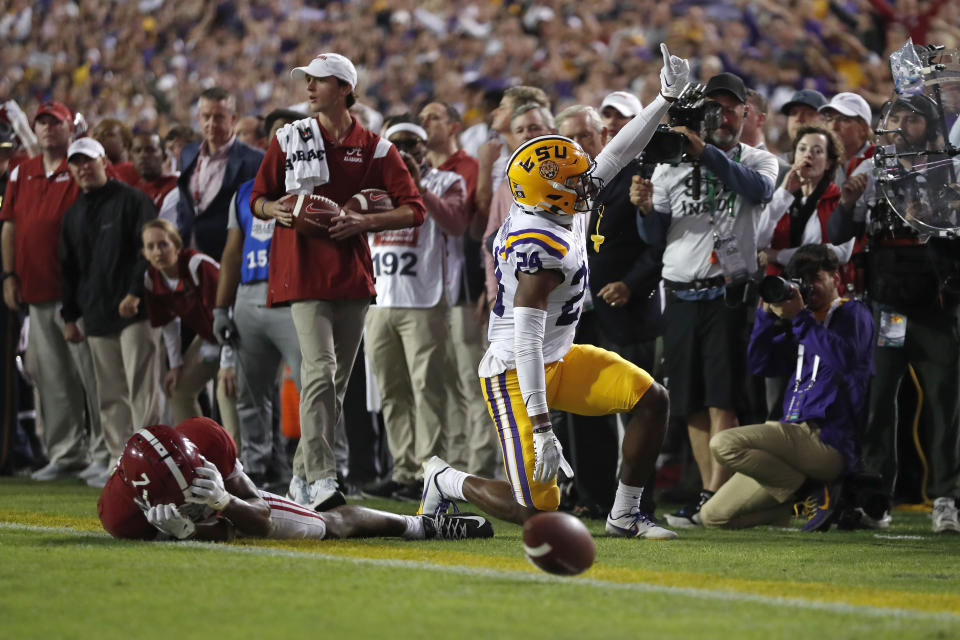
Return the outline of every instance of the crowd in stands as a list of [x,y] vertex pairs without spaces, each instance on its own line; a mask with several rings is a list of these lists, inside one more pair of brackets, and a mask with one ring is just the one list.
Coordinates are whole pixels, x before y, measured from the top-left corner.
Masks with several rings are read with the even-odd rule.
[[[601,0],[587,4],[561,0],[538,2],[323,2],[250,0],[102,2],[91,0],[12,0],[0,18],[0,64],[6,71],[0,79],[0,96],[16,99],[28,114],[46,99],[64,102],[93,122],[116,117],[134,130],[160,130],[194,122],[197,94],[217,84],[236,95],[239,114],[256,115],[303,101],[298,87],[288,81],[285,72],[320,51],[339,51],[355,62],[360,72],[357,99],[391,116],[433,98],[457,106],[469,124],[475,120],[482,90],[522,84],[544,88],[557,112],[572,103],[597,105],[610,90],[630,89],[646,104],[657,93],[657,44],[669,41],[677,54],[692,61],[694,76],[704,81],[720,70],[733,71],[772,102],[774,113],[796,88],[814,88],[828,95],[851,89],[860,92],[875,110],[892,92],[886,56],[912,35],[914,42],[960,46],[960,9],[956,3],[872,0],[675,2]],[[771,117],[769,142],[785,151],[791,141],[781,138],[782,122]]]
[[[166,377],[151,373],[168,394],[167,409],[177,421],[202,411],[197,394],[215,377],[214,410],[242,450],[242,459],[257,482],[290,483],[290,498],[316,509],[342,505],[349,466],[374,494],[415,499],[422,483],[421,464],[444,452],[471,473],[495,474],[496,445],[479,396],[468,388],[484,343],[481,333],[498,291],[489,245],[514,199],[502,178],[509,152],[534,136],[560,131],[594,154],[580,136],[605,141],[661,92],[659,42],[690,62],[692,75],[721,106],[731,138],[692,141],[707,173],[721,177],[713,205],[753,220],[727,230],[745,252],[743,271],[783,274],[802,245],[824,244],[839,263],[818,256],[809,275],[838,272],[837,297],[867,295],[878,331],[905,316],[907,356],[891,356],[876,344],[883,394],[859,390],[856,401],[871,415],[855,428],[870,466],[892,496],[896,474],[895,399],[908,362],[926,370],[935,409],[929,417],[936,462],[930,497],[938,499],[942,530],[960,530],[954,499],[960,497],[959,388],[956,300],[912,305],[874,296],[852,261],[871,236],[873,127],[896,106],[888,56],[908,39],[960,49],[960,2],[908,0],[657,2],[650,0],[491,2],[188,0],[177,1],[11,0],[0,17],[1,117],[18,133],[0,136],[0,159],[38,177],[63,173],[61,211],[96,206],[83,198],[115,180],[146,193],[160,217],[152,233],[175,249],[172,262],[149,254],[146,232],[124,265],[138,276],[113,288],[123,302],[108,333],[184,320],[164,329]],[[590,283],[594,305],[582,318],[576,340],[607,346],[661,378],[655,336],[666,334],[666,375],[675,414],[686,424],[703,488],[698,497],[667,520],[674,526],[743,526],[725,491],[725,520],[709,502],[734,472],[742,484],[744,469],[728,467],[710,439],[738,425],[777,419],[791,379],[770,376],[753,407],[743,409],[740,386],[748,383],[747,334],[768,312],[789,322],[799,316],[757,307],[741,289],[733,305],[727,264],[721,273],[713,252],[677,241],[677,221],[695,197],[683,192],[686,169],[662,166],[654,173],[630,170],[604,195],[608,219],[589,218],[588,236],[605,223],[624,239],[623,260],[643,255],[644,275],[633,280],[595,244],[590,270],[610,269],[608,280]],[[373,286],[358,276],[349,293],[293,275],[304,295],[279,290],[265,258],[248,266],[245,240],[286,215],[281,126],[321,112],[313,68],[350,84],[355,119],[404,153],[377,151],[380,169],[403,195],[404,216],[369,234],[377,273],[418,237],[403,238],[397,227],[419,225],[448,256],[432,275],[437,295],[396,294],[378,278],[375,296],[434,313],[402,313],[385,304],[325,323],[328,299],[340,303]],[[163,415],[152,398],[136,420],[95,406],[106,368],[127,366],[121,356],[83,353],[88,336],[69,326],[81,313],[71,299],[64,347],[55,356],[66,368],[36,378],[44,427],[72,417],[50,409],[42,387],[74,385],[72,407],[86,407],[88,439],[76,433],[32,445],[37,459],[61,460],[39,480],[53,479],[69,468],[94,485],[105,483],[127,433],[109,421],[159,421]],[[288,461],[270,413],[272,373],[256,394],[233,368],[234,299],[256,304],[294,302],[282,330],[304,348],[305,432],[325,441],[317,453],[306,444]],[[30,311],[31,329],[49,345],[60,326],[57,285],[33,299],[23,283],[24,219],[4,204],[4,248],[16,246],[17,260],[3,256],[5,306]],[[354,360],[366,352],[368,387],[379,387],[388,438],[353,439],[370,455],[347,464],[341,407],[352,403],[347,386]],[[726,390],[713,397],[685,357],[695,351],[693,304],[726,316],[721,331],[734,337],[717,360],[731,365]],[[797,476],[799,485],[775,492],[777,510],[812,481],[822,498],[844,474],[859,470],[851,441],[844,440],[828,474]],[[609,477],[590,487],[590,464],[610,457],[576,438],[577,418],[568,436],[580,450],[577,481],[583,504],[609,509]],[[281,231],[285,273],[297,274],[295,232]],[[918,240],[904,232],[876,240],[874,255]],[[887,527],[889,504],[862,515],[862,526]],[[321,51],[339,52],[356,66],[347,67],[313,58]],[[111,403],[133,403],[133,373]],[[388,446],[398,467],[374,463],[377,446]],[[189,288],[194,277],[195,301],[157,303]],[[105,174],[84,178],[83,167],[102,157]],[[63,244],[47,247],[46,259],[65,265]],[[632,336],[622,321],[628,309],[644,331]],[[399,401],[391,377],[410,370]],[[925,105],[902,107],[935,125]],[[12,363],[17,351],[5,334],[2,355]],[[934,364],[919,343],[942,345]],[[161,333],[145,337],[160,358]],[[663,295],[669,327],[661,327],[659,295]],[[816,527],[827,528],[837,520],[819,513]],[[442,278],[454,266],[465,273],[451,282]],[[84,133],[100,144],[74,146]],[[330,345],[316,336],[322,324],[330,333]],[[904,346],[904,334],[880,333]],[[244,433],[248,420],[258,420],[257,432]],[[369,422],[365,409],[349,419]],[[600,426],[616,434],[615,418]],[[40,155],[26,159],[39,140]],[[23,134],[24,119],[37,135]],[[360,137],[355,147],[378,142]]]

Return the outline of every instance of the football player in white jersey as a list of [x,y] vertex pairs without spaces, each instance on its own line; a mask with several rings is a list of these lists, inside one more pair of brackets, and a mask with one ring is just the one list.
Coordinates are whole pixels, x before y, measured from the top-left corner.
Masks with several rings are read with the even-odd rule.
[[669,405],[667,392],[649,374],[618,355],[596,347],[572,343],[588,283],[585,218],[577,214],[589,211],[599,186],[610,179],[643,150],[672,101],[685,89],[690,68],[686,60],[671,55],[662,43],[661,93],[616,135],[597,157],[595,165],[575,141],[556,135],[541,136],[519,146],[510,159],[506,174],[514,199],[509,216],[500,229],[494,247],[499,292],[491,312],[489,332],[490,346],[480,363],[479,374],[489,412],[498,429],[507,480],[501,481],[467,475],[435,457],[426,463],[420,513],[445,512],[452,500],[467,500],[492,515],[520,524],[538,511],[557,510],[560,496],[555,479],[559,468],[573,475],[551,426],[548,407],[587,416],[630,412],[623,444],[623,461],[615,500],[605,530],[611,535],[670,540],[677,534],[657,525],[638,509],[643,485],[652,471],[665,431]]

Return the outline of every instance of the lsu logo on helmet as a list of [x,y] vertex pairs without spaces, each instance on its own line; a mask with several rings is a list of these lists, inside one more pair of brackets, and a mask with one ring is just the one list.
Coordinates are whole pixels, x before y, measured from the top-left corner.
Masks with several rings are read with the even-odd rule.
[[572,215],[590,210],[590,199],[596,194],[597,186],[590,174],[594,164],[578,144],[571,139],[556,135],[548,135],[533,139],[520,146],[511,157],[507,170],[507,176],[512,194],[516,203],[529,212],[552,215]]

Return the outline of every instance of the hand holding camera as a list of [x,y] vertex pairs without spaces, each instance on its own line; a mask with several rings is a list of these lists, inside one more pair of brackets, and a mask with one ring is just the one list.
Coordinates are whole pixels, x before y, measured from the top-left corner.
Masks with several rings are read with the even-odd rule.
[[699,158],[705,149],[706,143],[699,133],[685,126],[676,126],[671,129],[685,136],[687,140],[684,146],[684,150],[688,156],[694,159]]
[[787,280],[778,276],[771,275],[763,277],[759,286],[759,294],[763,302],[764,311],[772,313],[785,320],[791,320],[805,308],[810,288],[803,281],[793,280]]
[[653,190],[652,182],[639,176],[633,176],[631,185],[629,191],[629,197],[631,202],[639,211],[643,215],[649,214],[653,208],[652,200]]

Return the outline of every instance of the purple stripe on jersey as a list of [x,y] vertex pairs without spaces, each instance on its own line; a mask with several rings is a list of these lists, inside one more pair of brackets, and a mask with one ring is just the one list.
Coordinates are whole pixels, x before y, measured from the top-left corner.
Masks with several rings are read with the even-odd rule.
[[518,473],[520,474],[517,480],[526,506],[534,507],[534,505],[525,469],[525,462],[523,454],[522,445],[517,424],[514,416],[510,399],[506,386],[506,374],[505,372],[498,375],[498,382],[504,399],[506,412],[510,426],[510,431],[513,437],[513,442],[515,457],[518,462]]
[[518,245],[535,244],[542,248],[550,255],[558,259],[563,259],[564,253],[555,248],[541,239],[533,237],[529,237],[527,238],[517,239],[513,240],[510,247],[505,252],[505,256],[509,256],[511,252],[513,252]]
[[[501,452],[505,452],[505,447],[504,428],[502,422],[502,417],[499,411],[498,405],[491,382],[491,378],[484,378],[488,405],[492,408],[495,425],[496,426],[501,448]],[[513,481],[511,477],[511,470],[505,460],[504,466],[508,482],[513,487]]]

